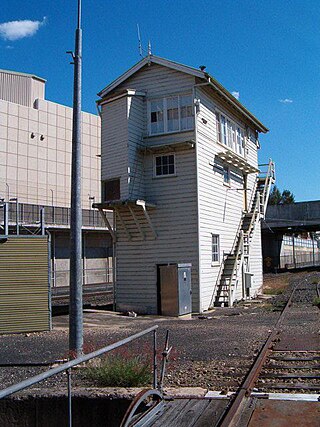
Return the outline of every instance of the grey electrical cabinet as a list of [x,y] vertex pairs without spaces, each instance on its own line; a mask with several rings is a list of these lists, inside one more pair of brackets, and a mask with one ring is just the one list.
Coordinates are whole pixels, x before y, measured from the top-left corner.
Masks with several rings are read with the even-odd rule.
[[191,304],[191,264],[170,264],[168,265],[160,266],[160,286],[161,308],[161,314],[169,316],[179,316],[191,313],[192,309]]

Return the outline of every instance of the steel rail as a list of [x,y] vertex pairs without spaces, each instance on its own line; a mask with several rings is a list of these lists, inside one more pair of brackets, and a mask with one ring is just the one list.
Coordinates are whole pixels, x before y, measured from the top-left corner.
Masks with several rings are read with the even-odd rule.
[[12,394],[25,389],[35,384],[53,376],[69,369],[77,365],[99,356],[105,353],[113,350],[121,346],[131,342],[145,335],[158,329],[158,325],[154,325],[156,326],[151,327],[117,342],[85,355],[79,357],[73,360],[56,367],[20,382],[2,390],[0,390],[0,399],[8,396]]
[[292,292],[272,331],[269,335],[265,343],[259,353],[239,390],[231,404],[231,405],[219,424],[219,427],[236,427],[239,421],[244,408],[249,399],[251,392],[271,349],[274,340],[279,331],[279,327],[281,324],[286,313],[291,305],[293,296],[296,289],[300,283],[297,283],[292,291]]

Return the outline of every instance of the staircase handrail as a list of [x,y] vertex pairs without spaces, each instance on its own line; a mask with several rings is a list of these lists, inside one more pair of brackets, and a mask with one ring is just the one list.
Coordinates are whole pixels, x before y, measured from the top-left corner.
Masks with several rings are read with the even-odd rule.
[[271,185],[275,182],[275,164],[271,158],[270,157],[268,164],[264,164],[258,166],[266,166],[268,165],[268,170],[267,168],[265,179],[266,179],[264,187],[262,194],[263,212],[264,216],[267,208],[267,204],[270,192]]
[[233,267],[232,272],[230,276],[229,287],[228,293],[229,299],[229,306],[232,306],[232,280],[234,275],[235,275],[237,268],[237,261],[241,250],[241,256],[240,263],[241,263],[243,255],[243,232],[241,229],[240,234],[240,238],[237,250],[235,254],[235,261]]
[[248,229],[247,233],[249,237],[256,221],[260,214],[260,211],[261,197],[259,194],[258,197],[256,199],[253,209],[252,216]]
[[257,190],[258,181],[258,177],[257,175],[254,183],[254,186],[253,186],[251,195],[248,207],[248,212],[250,212],[252,207]]
[[230,252],[230,254],[233,254],[235,250],[236,246],[236,245],[239,240],[240,235],[243,222],[244,214],[242,213],[240,221],[238,225],[238,227],[236,233],[235,238],[232,245]]
[[219,270],[216,281],[214,286],[210,303],[209,307],[213,307],[215,295],[216,295],[216,291],[221,280],[222,272],[223,272],[225,259],[224,258],[225,257],[228,255],[224,254],[223,255],[223,262],[221,262]]

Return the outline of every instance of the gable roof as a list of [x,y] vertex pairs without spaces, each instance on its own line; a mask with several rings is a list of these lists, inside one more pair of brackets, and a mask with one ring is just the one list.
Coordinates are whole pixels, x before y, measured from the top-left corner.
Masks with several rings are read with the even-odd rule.
[[239,113],[243,115],[253,123],[257,130],[264,133],[268,132],[268,128],[265,126],[248,110],[226,89],[214,78],[206,72],[193,67],[188,66],[163,58],[153,55],[148,55],[142,59],[132,67],[108,85],[98,93],[98,97],[104,98],[109,93],[126,80],[145,66],[152,63],[173,69],[193,76],[202,79],[210,85],[225,101],[233,106]]

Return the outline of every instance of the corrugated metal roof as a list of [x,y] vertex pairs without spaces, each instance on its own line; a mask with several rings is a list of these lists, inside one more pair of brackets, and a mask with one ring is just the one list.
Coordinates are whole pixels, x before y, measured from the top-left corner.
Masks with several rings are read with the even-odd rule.
[[43,78],[35,75],[33,74],[26,73],[14,71],[8,70],[0,69],[0,73],[5,73],[15,75],[27,77],[36,79],[42,81],[42,82],[46,82],[46,79]]

